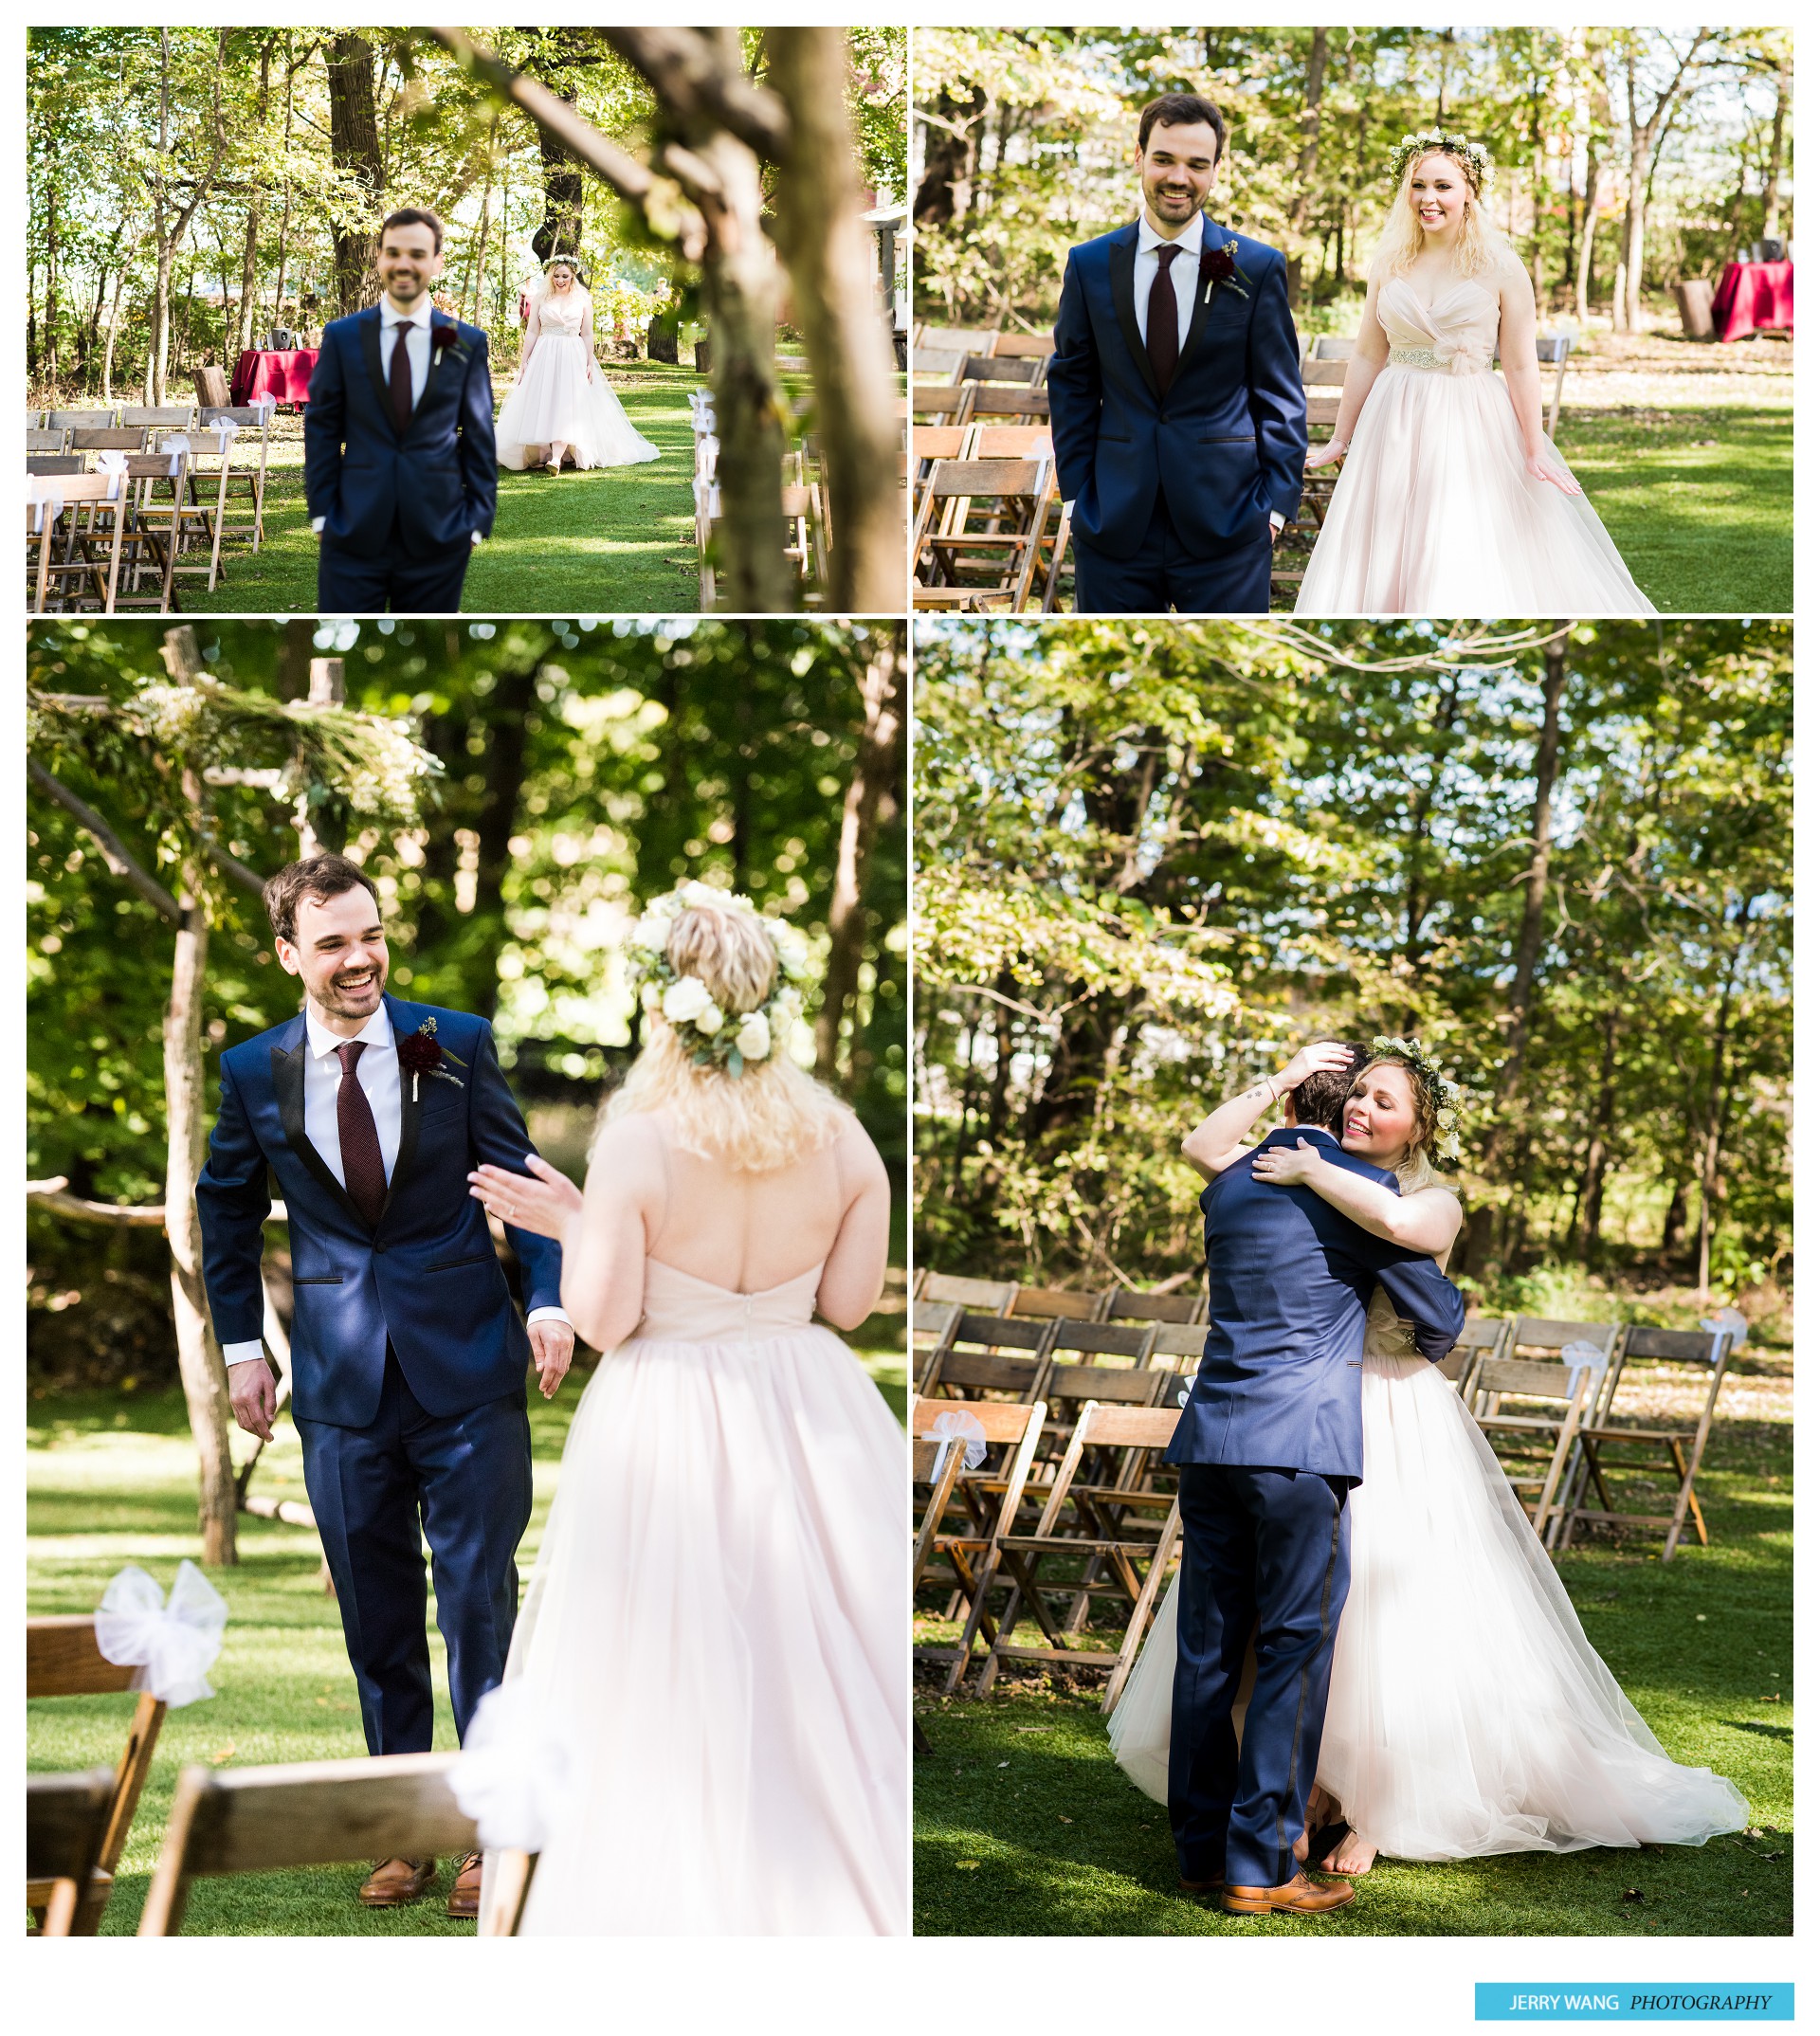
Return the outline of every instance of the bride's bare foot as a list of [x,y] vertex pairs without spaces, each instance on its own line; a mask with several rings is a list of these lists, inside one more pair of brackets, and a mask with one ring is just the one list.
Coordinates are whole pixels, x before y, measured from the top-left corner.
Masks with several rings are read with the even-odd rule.
[[1323,1863],[1324,1870],[1355,1879],[1370,1871],[1376,1856],[1376,1848],[1349,1828],[1343,1841],[1327,1857]]

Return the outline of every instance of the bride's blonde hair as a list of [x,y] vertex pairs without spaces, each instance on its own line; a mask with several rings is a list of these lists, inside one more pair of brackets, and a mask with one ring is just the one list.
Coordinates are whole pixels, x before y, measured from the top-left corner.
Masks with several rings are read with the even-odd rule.
[[[831,1142],[849,1112],[846,1105],[795,1063],[781,1037],[764,1060],[745,1063],[737,1076],[720,1062],[699,1063],[659,1007],[646,1012],[646,1041],[625,1080],[601,1112],[600,1127],[630,1114],[666,1111],[683,1149],[742,1172],[768,1173],[783,1169]],[[677,975],[698,978],[731,1022],[765,1008],[775,988],[778,963],[773,940],[751,909],[701,900],[676,915],[664,949]]]
[[1372,281],[1407,273],[1423,250],[1427,238],[1412,201],[1411,184],[1418,168],[1437,155],[1443,155],[1459,170],[1469,190],[1453,247],[1454,266],[1467,278],[1498,264],[1510,243],[1486,216],[1481,198],[1481,174],[1470,159],[1452,148],[1435,147],[1412,155],[1405,165],[1368,272]]

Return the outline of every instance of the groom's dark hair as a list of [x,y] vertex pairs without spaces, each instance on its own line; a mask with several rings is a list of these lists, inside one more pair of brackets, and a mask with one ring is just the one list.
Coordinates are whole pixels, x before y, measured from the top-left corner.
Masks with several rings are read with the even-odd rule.
[[381,905],[375,886],[359,865],[340,854],[323,853],[288,863],[266,882],[262,897],[275,936],[294,945],[297,939],[296,922],[299,906],[307,898],[322,903],[355,888],[366,888],[377,908]]
[[1356,1042],[1319,1042],[1345,1045],[1353,1057],[1351,1064],[1344,1070],[1319,1072],[1310,1076],[1289,1093],[1293,1097],[1298,1126],[1322,1128],[1338,1136],[1346,1102],[1359,1069],[1365,1065],[1369,1057],[1365,1046]]
[[1223,158],[1226,143],[1226,129],[1221,114],[1210,100],[1196,94],[1173,92],[1161,95],[1148,103],[1141,111],[1138,135],[1138,146],[1140,153],[1146,152],[1152,130],[1158,125],[1169,127],[1206,123],[1216,136],[1215,164]]
[[381,226],[380,236],[382,240],[386,231],[396,226],[420,225],[428,227],[432,233],[435,252],[440,254],[443,246],[444,226],[439,216],[431,210],[412,208],[396,210],[386,217]]

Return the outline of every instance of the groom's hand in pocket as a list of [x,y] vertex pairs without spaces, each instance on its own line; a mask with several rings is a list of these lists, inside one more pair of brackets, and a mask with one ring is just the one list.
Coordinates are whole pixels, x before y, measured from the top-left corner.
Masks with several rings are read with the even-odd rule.
[[272,1425],[277,1409],[275,1382],[265,1359],[262,1356],[228,1367],[230,1401],[236,1420],[241,1428],[266,1443],[273,1441]]
[[570,1367],[574,1344],[573,1329],[567,1323],[549,1318],[528,1326],[533,1360],[538,1373],[539,1388],[546,1400],[554,1397]]

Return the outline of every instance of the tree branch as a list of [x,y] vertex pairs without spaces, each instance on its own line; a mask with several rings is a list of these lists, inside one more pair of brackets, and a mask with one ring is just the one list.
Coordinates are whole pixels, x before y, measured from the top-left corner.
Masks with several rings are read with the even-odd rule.
[[[28,1205],[79,1221],[104,1227],[163,1228],[165,1219],[164,1205],[113,1205],[82,1198],[67,1192],[67,1176],[57,1176],[46,1180],[26,1182],[26,1194]],[[273,1225],[288,1222],[287,1208],[282,1202],[273,1202],[265,1221]]]
[[726,67],[710,40],[696,29],[663,27],[600,27],[599,34],[648,81],[664,110],[688,124],[706,120],[725,128],[764,159],[780,162],[790,145],[791,120],[780,96]]
[[103,818],[38,762],[37,758],[27,758],[30,784],[67,810],[97,845],[111,871],[129,884],[169,922],[181,927],[186,915],[173,897],[136,861]]

